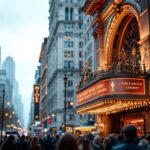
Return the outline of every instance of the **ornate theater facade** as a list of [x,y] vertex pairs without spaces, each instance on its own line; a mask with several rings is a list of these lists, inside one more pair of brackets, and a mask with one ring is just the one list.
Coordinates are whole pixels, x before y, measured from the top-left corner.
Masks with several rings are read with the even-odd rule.
[[93,35],[99,46],[99,67],[92,73],[87,62],[85,63],[81,77],[81,79],[77,87],[77,112],[81,114],[96,114],[96,126],[99,130],[101,134],[105,136],[109,133],[116,132],[118,133],[122,127],[131,124],[135,125],[138,130],[138,134],[142,135],[150,133],[150,60],[150,4],[149,0],[87,0],[83,8],[83,12],[87,15],[92,15],[94,19],[91,25],[93,29]]

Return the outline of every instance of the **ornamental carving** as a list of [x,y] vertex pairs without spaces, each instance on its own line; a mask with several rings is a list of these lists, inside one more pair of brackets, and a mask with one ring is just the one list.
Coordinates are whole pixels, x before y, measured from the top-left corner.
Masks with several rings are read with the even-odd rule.
[[81,79],[78,85],[77,84],[77,88],[78,90],[80,86],[85,84],[89,82],[89,81],[93,76],[93,74],[89,66],[89,65],[88,61],[85,61],[83,68],[83,70],[81,74]]
[[141,62],[140,45],[138,43],[140,39],[139,34],[139,29],[138,24],[136,20],[132,20],[134,21],[131,21],[127,28],[125,32],[125,34],[123,38],[122,45],[119,56],[117,61],[113,63],[112,67],[112,71],[115,72],[126,72],[130,73],[135,74],[145,73],[146,70],[144,62]]

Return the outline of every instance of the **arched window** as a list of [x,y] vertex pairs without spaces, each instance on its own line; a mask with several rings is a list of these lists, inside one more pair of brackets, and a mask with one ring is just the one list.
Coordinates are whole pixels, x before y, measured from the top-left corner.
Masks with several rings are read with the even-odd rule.
[[73,20],[73,8],[71,8],[70,11],[70,20]]
[[65,20],[69,20],[69,9],[67,7],[65,10]]
[[82,10],[80,8],[78,11],[79,20],[81,21],[82,19]]

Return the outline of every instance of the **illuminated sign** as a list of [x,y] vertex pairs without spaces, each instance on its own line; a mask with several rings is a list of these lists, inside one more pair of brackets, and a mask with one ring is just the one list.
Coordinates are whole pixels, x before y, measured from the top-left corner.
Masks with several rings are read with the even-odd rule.
[[140,95],[144,95],[145,93],[145,81],[144,79],[136,78],[111,78],[113,79],[108,79],[96,82],[96,83],[87,88],[83,90],[77,94],[77,104],[79,105],[93,99],[103,96],[119,94],[129,94]]
[[34,86],[34,120],[39,120],[39,110],[40,96],[40,85],[36,84]]
[[34,85],[34,101],[35,103],[39,103],[40,99],[40,85]]

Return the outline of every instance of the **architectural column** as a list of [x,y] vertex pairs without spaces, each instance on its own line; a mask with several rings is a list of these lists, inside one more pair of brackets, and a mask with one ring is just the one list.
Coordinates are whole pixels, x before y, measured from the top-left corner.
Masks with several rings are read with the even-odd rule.
[[106,136],[110,133],[110,116],[106,114],[98,114],[96,117],[96,123],[98,127],[100,134],[100,135],[105,137]]

